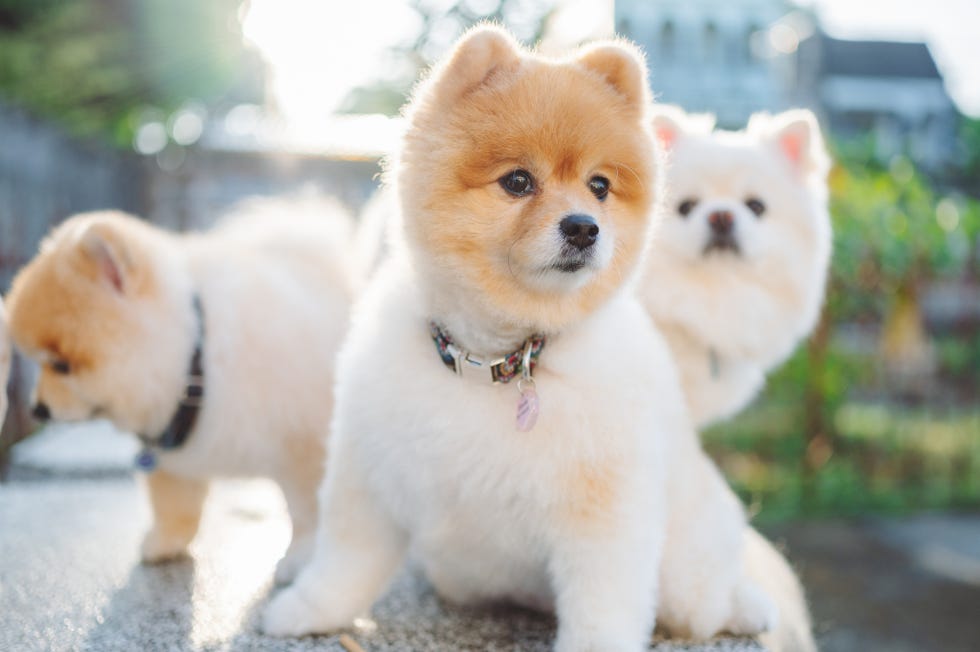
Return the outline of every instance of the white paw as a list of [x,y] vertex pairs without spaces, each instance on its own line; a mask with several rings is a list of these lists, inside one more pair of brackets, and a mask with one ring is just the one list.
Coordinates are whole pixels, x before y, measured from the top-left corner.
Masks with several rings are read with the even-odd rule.
[[141,546],[141,560],[145,563],[157,563],[178,558],[186,555],[189,541],[184,537],[168,535],[153,527],[145,536]]
[[755,635],[775,630],[778,620],[778,610],[770,598],[761,588],[747,580],[743,580],[735,590],[732,601],[732,612],[725,629],[733,634],[744,635]]
[[327,615],[312,601],[299,590],[294,587],[284,590],[272,599],[264,612],[262,620],[262,629],[265,634],[277,637],[293,637],[316,633],[324,633],[343,625],[331,627]]
[[276,566],[274,578],[276,584],[288,584],[292,582],[303,568],[309,561],[312,555],[312,540],[305,540],[291,545],[285,554],[279,561]]

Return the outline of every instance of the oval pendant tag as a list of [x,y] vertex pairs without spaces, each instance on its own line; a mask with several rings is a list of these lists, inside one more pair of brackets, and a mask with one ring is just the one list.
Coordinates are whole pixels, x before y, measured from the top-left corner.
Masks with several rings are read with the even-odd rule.
[[517,429],[522,432],[530,431],[536,423],[540,409],[538,395],[533,387],[522,387],[517,412]]

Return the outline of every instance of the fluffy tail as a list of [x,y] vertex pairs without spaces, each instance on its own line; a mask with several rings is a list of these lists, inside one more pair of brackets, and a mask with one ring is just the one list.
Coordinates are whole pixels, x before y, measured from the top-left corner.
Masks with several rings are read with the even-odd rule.
[[816,652],[817,648],[812,632],[811,619],[802,586],[786,559],[765,538],[752,528],[745,528],[745,560],[747,573],[771,598],[779,607],[779,619],[776,629],[760,637],[764,646],[773,652]]

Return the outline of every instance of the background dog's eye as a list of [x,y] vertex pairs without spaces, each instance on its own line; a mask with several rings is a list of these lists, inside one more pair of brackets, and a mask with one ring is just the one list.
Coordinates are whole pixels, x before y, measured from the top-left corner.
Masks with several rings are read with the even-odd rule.
[[510,194],[519,197],[529,194],[534,190],[533,180],[531,174],[525,170],[518,169],[506,174],[498,180],[501,186]]
[[693,199],[686,199],[679,204],[677,209],[679,213],[683,216],[687,216],[696,205],[697,201]]
[[50,367],[54,372],[59,374],[66,375],[71,372],[71,366],[69,362],[65,360],[56,360],[50,363]]
[[610,183],[608,179],[602,176],[594,176],[589,180],[588,185],[591,192],[601,201],[605,200],[608,194],[610,187]]
[[761,216],[765,212],[766,208],[765,204],[757,198],[753,197],[745,201],[746,206],[757,216]]

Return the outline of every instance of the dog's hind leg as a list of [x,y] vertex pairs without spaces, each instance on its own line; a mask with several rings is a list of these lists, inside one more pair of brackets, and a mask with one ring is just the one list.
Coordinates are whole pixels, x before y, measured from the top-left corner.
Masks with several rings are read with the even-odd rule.
[[141,558],[146,563],[154,563],[176,558],[186,553],[187,547],[197,533],[208,488],[206,481],[179,476],[160,470],[156,470],[146,476],[146,485],[153,514],[153,525],[145,537],[141,549]]

